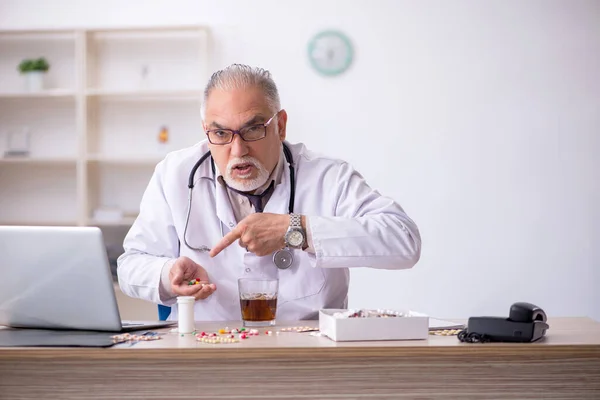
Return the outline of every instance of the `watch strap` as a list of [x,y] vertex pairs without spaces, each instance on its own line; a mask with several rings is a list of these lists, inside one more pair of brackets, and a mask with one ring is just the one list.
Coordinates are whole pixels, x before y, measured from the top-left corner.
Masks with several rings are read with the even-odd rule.
[[299,214],[295,214],[293,213],[291,214],[290,215],[290,227],[293,228],[302,228],[301,221],[301,217]]
[[[287,247],[294,248],[302,249],[306,242],[306,235],[305,231],[302,227],[302,216],[299,214],[290,213],[290,223],[284,239]],[[303,243],[299,245],[293,245],[288,242],[288,234],[293,231],[300,232],[303,237]]]

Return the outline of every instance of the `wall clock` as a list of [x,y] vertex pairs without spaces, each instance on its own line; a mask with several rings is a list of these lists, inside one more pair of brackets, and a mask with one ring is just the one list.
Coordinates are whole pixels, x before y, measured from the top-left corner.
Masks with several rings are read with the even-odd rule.
[[352,62],[353,58],[353,47],[348,37],[340,31],[328,30],[319,33],[312,38],[308,46],[308,56],[313,68],[323,75],[328,76],[339,75],[348,69]]

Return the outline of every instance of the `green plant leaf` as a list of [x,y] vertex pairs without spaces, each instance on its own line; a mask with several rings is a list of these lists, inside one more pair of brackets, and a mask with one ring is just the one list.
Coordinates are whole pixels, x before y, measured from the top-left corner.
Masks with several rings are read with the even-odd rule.
[[25,59],[18,65],[18,69],[21,73],[25,73],[33,71],[40,71],[45,72],[49,70],[50,66],[46,59],[42,57],[36,59]]

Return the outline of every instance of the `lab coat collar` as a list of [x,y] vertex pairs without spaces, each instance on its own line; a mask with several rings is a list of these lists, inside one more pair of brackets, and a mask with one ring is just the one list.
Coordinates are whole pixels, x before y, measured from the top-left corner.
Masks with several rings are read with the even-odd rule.
[[285,159],[282,151],[280,158],[280,162],[283,166],[278,170],[279,179],[276,183],[275,190],[266,204],[263,211],[265,213],[288,214],[289,210],[288,210],[290,191],[290,172],[289,165]]
[[229,198],[226,187],[220,184],[218,179],[215,179],[216,205],[216,214],[223,224],[231,229],[236,226],[236,221],[235,217]]
[[[214,175],[212,171],[212,166],[213,162],[212,157],[208,157],[199,167],[195,174],[194,185],[201,179],[207,179],[212,180],[214,179]],[[199,143],[201,151],[195,155],[195,159],[194,163],[198,161],[204,154],[209,151],[207,141]],[[217,169],[215,163],[215,171]]]

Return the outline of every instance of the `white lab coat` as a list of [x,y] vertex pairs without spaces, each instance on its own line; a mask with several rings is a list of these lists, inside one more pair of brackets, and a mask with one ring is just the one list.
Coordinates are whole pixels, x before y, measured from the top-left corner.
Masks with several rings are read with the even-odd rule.
[[[195,302],[195,319],[199,321],[241,320],[237,281],[241,277],[278,277],[280,281],[277,310],[277,320],[315,319],[320,308],[346,308],[349,282],[349,268],[362,267],[385,269],[410,269],[420,258],[421,240],[418,228],[397,203],[369,187],[361,175],[347,163],[310,152],[303,144],[289,145],[296,169],[296,188],[294,212],[307,216],[315,254],[296,249],[294,263],[288,270],[280,270],[273,264],[271,255],[262,257],[247,252],[235,242],[214,258],[186,247],[183,240],[188,198],[188,176],[194,164],[209,149],[204,141],[192,147],[171,153],[158,164],[141,201],[140,213],[124,240],[125,253],[118,259],[118,277],[121,290],[129,296],[173,306],[169,320],[178,320],[176,299],[161,299],[159,293],[161,271],[166,262],[180,256],[187,256],[205,268],[218,289],[209,298]],[[204,245],[212,247],[237,224],[225,188],[215,180],[209,158],[195,172],[192,209],[187,234],[188,243],[193,247]],[[281,180],[265,207],[264,213],[287,214],[290,191],[289,167],[286,161]]]

